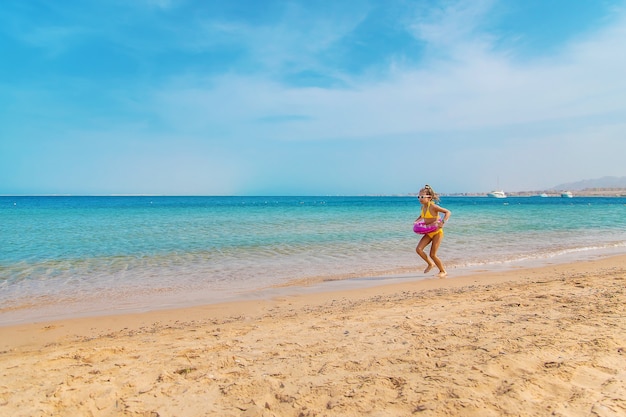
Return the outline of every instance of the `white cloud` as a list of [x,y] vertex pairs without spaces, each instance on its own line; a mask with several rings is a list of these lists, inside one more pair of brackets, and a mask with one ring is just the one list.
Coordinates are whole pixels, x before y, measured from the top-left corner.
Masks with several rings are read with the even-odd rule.
[[479,31],[485,16],[490,10],[495,1],[489,0],[445,2],[438,7],[428,3],[418,8],[414,22],[408,26],[417,38],[426,42],[433,53],[435,49],[447,53],[458,53],[472,45],[480,46],[489,36]]
[[[474,187],[493,188],[496,176],[501,176],[503,185],[516,189],[538,187],[569,180],[573,174],[592,177],[606,172],[606,164],[620,164],[613,156],[597,158],[604,153],[589,147],[590,140],[606,143],[625,151],[624,145],[615,138],[623,136],[623,125],[618,122],[626,117],[625,88],[626,60],[621,52],[625,40],[624,21],[622,17],[607,29],[567,46],[553,56],[521,61],[489,47],[485,36],[470,29],[454,36],[471,36],[464,41],[467,49],[451,45],[443,60],[442,54],[431,56],[417,69],[396,67],[388,78],[377,80],[353,78],[349,89],[301,88],[279,84],[262,76],[227,75],[212,79],[190,77],[181,79],[157,93],[153,108],[176,130],[257,145],[261,143],[278,145],[278,141],[316,141],[320,144],[349,140],[360,141],[367,150],[371,140],[385,141],[389,147],[401,146],[394,153],[417,154],[426,147],[423,143],[441,143],[447,159],[462,169],[470,170],[465,183],[454,178],[458,172],[446,179],[470,189]],[[453,38],[441,40],[451,23],[444,21],[441,26],[429,25],[426,38],[435,40],[438,46],[449,46]],[[365,164],[372,164],[365,159],[353,161],[356,172],[363,172]],[[555,159],[564,156],[562,175],[554,171]],[[395,157],[407,164],[411,164],[411,157]],[[482,165],[483,158],[499,162]],[[588,160],[584,170],[580,165],[581,160]],[[275,54],[281,53],[280,45],[275,45]],[[276,123],[259,123],[272,118]],[[459,14],[452,22],[463,21]],[[405,176],[412,170],[407,166]]]

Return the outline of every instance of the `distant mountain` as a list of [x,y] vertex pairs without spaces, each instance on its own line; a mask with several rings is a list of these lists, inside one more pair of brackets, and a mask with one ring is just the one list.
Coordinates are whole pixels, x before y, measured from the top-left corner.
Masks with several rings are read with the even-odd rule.
[[599,188],[626,188],[626,177],[621,177],[608,176],[600,178],[584,180],[576,182],[567,183],[556,185],[548,190],[565,190],[576,191],[588,189]]

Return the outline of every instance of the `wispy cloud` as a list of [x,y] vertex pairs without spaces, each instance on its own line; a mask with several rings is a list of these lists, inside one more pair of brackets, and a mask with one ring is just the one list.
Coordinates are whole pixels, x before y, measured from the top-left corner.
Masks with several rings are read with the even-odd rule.
[[457,54],[466,49],[471,45],[480,45],[488,41],[491,36],[482,30],[486,14],[491,11],[494,1],[490,0],[479,0],[471,2],[445,2],[438,6],[425,4],[417,8],[413,22],[409,23],[409,28],[415,36],[428,44],[431,52],[436,55],[438,50],[444,54]]
[[[158,108],[162,109],[163,117],[170,117],[180,109],[180,127],[199,125],[194,119],[202,120],[201,126],[212,122],[234,123],[243,128],[247,119],[273,118],[296,111],[302,116],[302,129],[292,126],[292,139],[317,139],[347,137],[391,136],[395,134],[482,128],[588,117],[603,113],[611,114],[625,110],[621,92],[626,82],[620,74],[626,71],[626,58],[617,52],[626,39],[623,19],[619,19],[612,27],[581,42],[567,46],[556,56],[520,62],[485,47],[470,54],[451,51],[454,61],[432,57],[420,68],[396,68],[380,80],[354,78],[349,81],[351,88],[302,88],[286,85],[258,76],[236,75],[212,79],[211,85],[192,76],[179,85],[179,81],[159,92]],[[288,134],[277,131],[275,135],[283,138]],[[472,44],[466,33],[465,44]],[[444,21],[442,29],[450,24]]]

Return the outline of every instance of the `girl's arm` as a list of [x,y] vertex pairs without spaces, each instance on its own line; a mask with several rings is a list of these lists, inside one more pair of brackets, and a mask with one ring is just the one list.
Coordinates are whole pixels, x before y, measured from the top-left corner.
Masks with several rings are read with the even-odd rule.
[[432,205],[436,212],[439,213],[444,213],[444,218],[440,221],[443,223],[445,223],[450,218],[451,214],[450,210],[444,208],[437,205]]

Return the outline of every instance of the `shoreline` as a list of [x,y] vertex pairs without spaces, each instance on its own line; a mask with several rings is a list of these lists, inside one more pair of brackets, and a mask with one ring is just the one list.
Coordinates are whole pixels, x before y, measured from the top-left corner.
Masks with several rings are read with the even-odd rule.
[[222,416],[389,415],[462,416],[531,415],[622,415],[626,408],[626,371],[623,366],[626,349],[626,254],[607,258],[441,279],[404,282],[361,289],[312,293],[189,308],[133,314],[70,319],[0,328],[0,366],[3,382],[0,386],[0,414],[19,416],[36,415],[209,415]]
[[355,286],[352,280],[342,280],[322,282],[312,286],[287,287],[287,292],[278,287],[273,294],[242,296],[228,301],[186,306],[167,307],[146,311],[130,311],[119,313],[111,312],[93,315],[75,316],[21,323],[0,325],[0,350],[15,348],[20,339],[12,336],[38,329],[47,329],[45,339],[68,336],[76,330],[76,337],[88,336],[81,333],[88,329],[90,334],[102,329],[117,331],[121,330],[115,323],[122,323],[125,329],[136,330],[150,322],[158,323],[177,322],[186,319],[194,321],[209,318],[220,320],[244,317],[248,319],[264,314],[268,310],[286,303],[299,306],[311,304],[320,304],[340,298],[351,300],[369,299],[381,295],[387,295],[408,291],[423,291],[444,290],[516,282],[529,275],[540,275],[548,270],[552,274],[570,270],[591,274],[596,264],[614,264],[626,268],[626,254],[618,254],[577,261],[573,260],[541,265],[526,266],[518,265],[496,270],[483,269],[467,270],[461,275],[441,279],[434,276],[407,280],[401,277],[384,277],[380,280],[375,277],[368,277],[354,280],[369,281],[369,285]]
[[[295,279],[285,283],[261,287],[253,291],[239,292],[235,291],[211,296],[200,296],[196,293],[158,291],[148,292],[134,298],[108,303],[110,294],[100,300],[90,297],[83,300],[51,296],[44,298],[40,297],[32,301],[7,308],[0,308],[0,328],[26,324],[35,324],[56,321],[126,315],[143,314],[211,306],[215,305],[220,306],[243,302],[262,302],[277,298],[299,296],[306,296],[310,294],[366,290],[373,287],[382,287],[396,284],[400,285],[422,281],[439,280],[434,273],[426,275],[417,270],[405,271],[367,275],[350,274],[327,277],[321,276],[313,278]],[[623,247],[609,247],[585,252],[566,252],[553,256],[465,266],[449,266],[446,280],[466,278],[476,275],[491,274],[499,274],[504,272],[538,268],[575,262],[607,258],[622,255]]]

